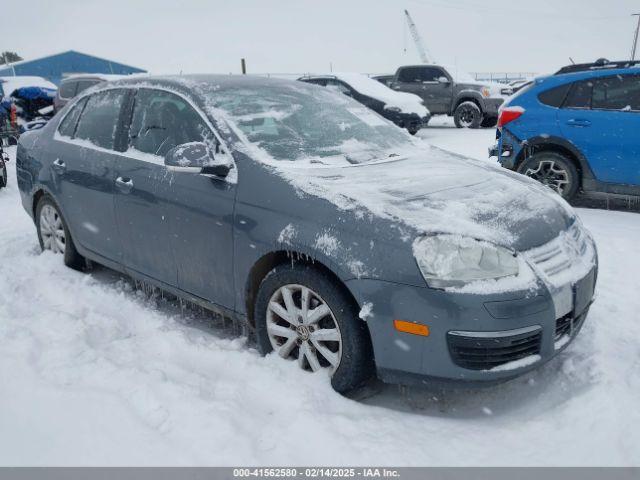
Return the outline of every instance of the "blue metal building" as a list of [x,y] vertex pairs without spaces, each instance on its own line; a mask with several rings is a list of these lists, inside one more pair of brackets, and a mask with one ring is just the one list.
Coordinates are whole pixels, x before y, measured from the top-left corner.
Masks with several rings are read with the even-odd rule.
[[45,78],[58,85],[63,77],[69,74],[89,73],[94,74],[118,74],[123,75],[135,73],[146,73],[145,70],[71,50],[66,52],[31,60],[25,60],[0,67],[0,76],[37,76]]

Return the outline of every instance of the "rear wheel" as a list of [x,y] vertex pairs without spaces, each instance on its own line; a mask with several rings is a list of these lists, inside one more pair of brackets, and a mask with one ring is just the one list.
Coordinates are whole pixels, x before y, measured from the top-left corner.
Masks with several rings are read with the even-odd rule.
[[43,251],[48,250],[56,254],[62,254],[65,265],[76,270],[82,270],[85,266],[85,259],[77,252],[66,223],[55,201],[48,195],[44,195],[38,203],[36,210],[36,225],[39,242]]
[[454,113],[454,121],[457,128],[469,128],[476,129],[481,126],[483,119],[483,115],[479,107],[474,102],[466,101],[460,104],[456,109]]
[[536,180],[550,188],[567,200],[572,199],[578,191],[579,183],[579,175],[577,169],[571,160],[564,155],[554,152],[541,152],[533,155],[520,165],[516,171]]
[[370,341],[365,323],[358,316],[357,308],[345,293],[326,273],[306,265],[290,265],[286,264],[275,268],[261,283],[255,304],[256,334],[259,351],[265,355],[274,351],[282,358],[296,361],[300,368],[312,372],[323,371],[330,375],[333,388],[338,392],[345,393],[359,387],[371,377],[374,371]]

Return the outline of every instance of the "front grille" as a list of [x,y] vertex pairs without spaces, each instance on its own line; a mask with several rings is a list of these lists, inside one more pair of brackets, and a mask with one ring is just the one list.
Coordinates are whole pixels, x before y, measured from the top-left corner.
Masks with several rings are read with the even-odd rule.
[[567,277],[562,275],[578,264],[583,264],[589,267],[593,262],[593,252],[589,252],[589,244],[585,233],[580,225],[574,223],[571,227],[556,238],[546,244],[523,253],[526,257],[533,265],[551,285],[556,286],[566,283]]
[[540,350],[542,331],[540,327],[532,327],[524,329],[502,332],[449,332],[447,336],[449,349],[453,362],[463,368],[473,370],[490,370],[499,366],[534,355],[538,355]]

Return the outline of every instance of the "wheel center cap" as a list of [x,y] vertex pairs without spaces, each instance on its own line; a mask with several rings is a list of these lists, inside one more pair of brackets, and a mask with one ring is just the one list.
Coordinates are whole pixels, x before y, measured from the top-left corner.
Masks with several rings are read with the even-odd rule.
[[296,331],[300,339],[304,341],[308,340],[309,338],[310,333],[308,327],[304,325],[299,325],[296,329]]

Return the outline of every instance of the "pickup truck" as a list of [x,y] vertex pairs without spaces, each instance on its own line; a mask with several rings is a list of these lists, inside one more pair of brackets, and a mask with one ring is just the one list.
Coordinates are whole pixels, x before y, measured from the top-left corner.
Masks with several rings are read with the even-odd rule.
[[478,82],[469,75],[460,71],[455,67],[439,65],[425,65],[400,66],[391,80],[386,79],[387,85],[394,90],[415,94],[422,98],[424,105],[428,108],[432,115],[446,115],[454,117],[455,125],[459,128],[495,127],[499,108],[509,94],[507,87],[496,83],[486,82]]

